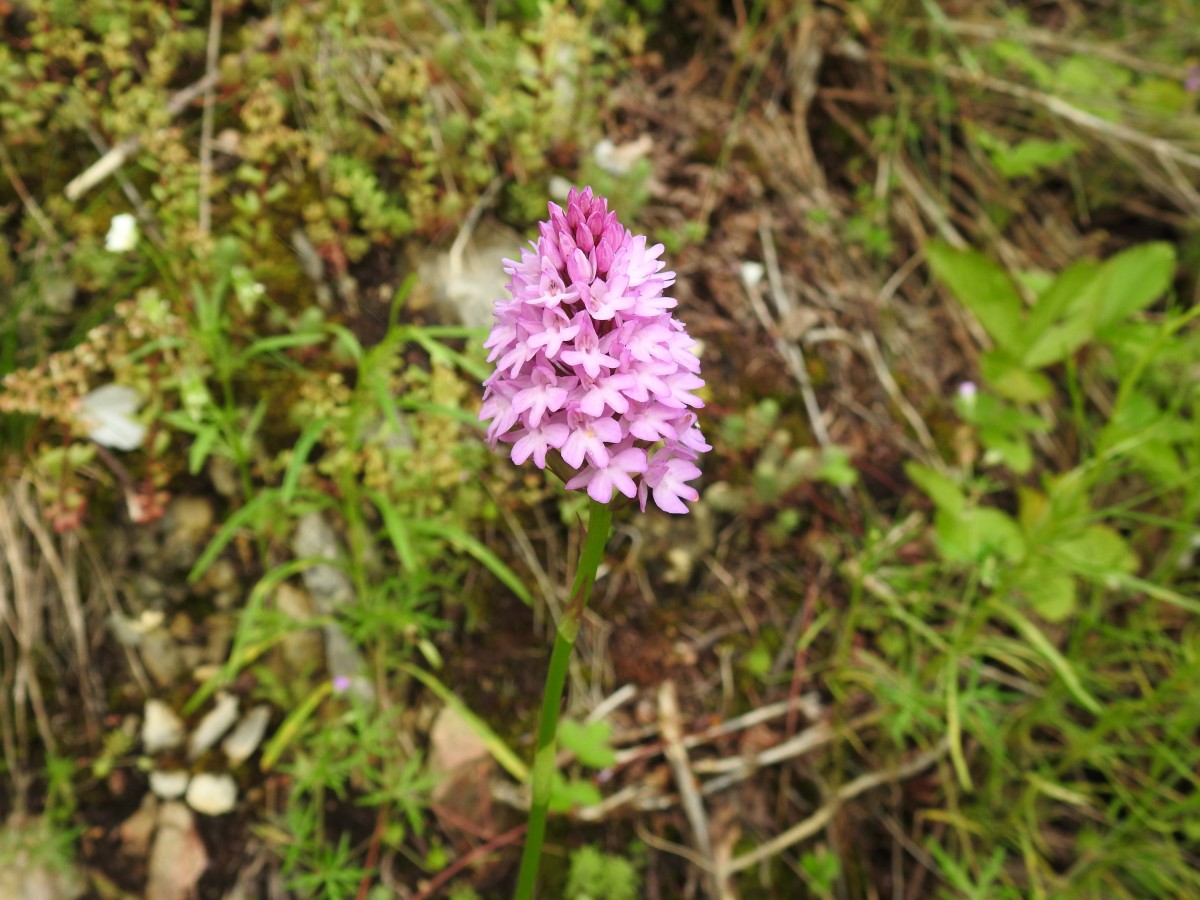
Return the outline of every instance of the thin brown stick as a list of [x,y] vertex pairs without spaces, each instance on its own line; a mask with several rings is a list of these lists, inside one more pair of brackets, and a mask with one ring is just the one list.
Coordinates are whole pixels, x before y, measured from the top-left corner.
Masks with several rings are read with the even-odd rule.
[[11,183],[18,197],[30,215],[50,240],[56,244],[61,243],[61,239],[53,224],[45,214],[36,200],[31,194],[13,163],[4,141],[0,138],[0,168]]
[[54,577],[72,637],[79,674],[79,686],[83,696],[85,717],[89,738],[95,740],[99,738],[101,704],[89,655],[86,618],[80,596],[75,554],[78,538],[72,534],[63,538],[61,555],[40,515],[28,497],[27,484],[19,484],[14,492],[13,497],[18,514],[25,526],[34,537],[42,554],[43,559]]
[[198,223],[200,235],[205,238],[211,231],[211,208],[212,150],[214,119],[215,88],[219,80],[219,55],[223,18],[222,0],[213,0],[212,4],[206,51],[206,77],[214,76],[204,92],[199,159],[199,172]]
[[834,797],[808,818],[751,851],[734,858],[728,866],[729,872],[736,872],[754,866],[776,855],[791,846],[821,831],[830,821],[844,803],[873,788],[906,779],[930,766],[945,755],[950,745],[944,737],[935,747],[892,769],[866,774],[845,785],[836,792]]
[[[382,838],[387,824],[387,805],[381,805],[378,811],[376,825],[373,832],[364,865],[366,872],[361,878],[355,900],[367,900],[370,890],[370,873],[378,863]],[[215,0],[214,9],[219,7],[220,0]]]
[[[761,296],[759,285],[743,282],[743,288],[754,312],[763,328],[771,338],[789,372],[799,385],[801,394],[814,436],[821,447],[829,447],[832,443],[819,406],[803,353],[799,345],[784,338]],[[783,286],[773,239],[770,229],[765,222],[761,222],[759,230],[768,282],[780,317],[784,318],[790,306],[790,301]]]
[[712,896],[724,899],[733,896],[728,884],[714,855],[708,817],[697,787],[696,779],[689,764],[687,753],[682,744],[682,727],[676,689],[673,681],[668,679],[662,683],[658,694],[659,722],[665,743],[664,752],[680,795],[681,805],[688,820],[699,855],[706,861],[705,869],[712,875]]

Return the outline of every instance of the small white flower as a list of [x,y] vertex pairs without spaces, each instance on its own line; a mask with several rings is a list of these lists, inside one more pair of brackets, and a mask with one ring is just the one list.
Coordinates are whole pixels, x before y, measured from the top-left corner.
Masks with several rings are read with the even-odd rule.
[[739,270],[740,277],[745,287],[750,290],[754,290],[761,282],[765,274],[765,267],[760,262],[749,260],[741,263]]
[[111,221],[110,228],[105,238],[105,246],[108,251],[115,253],[122,253],[130,251],[136,246],[138,239],[138,227],[136,218],[131,214],[124,213],[113,216]]
[[133,450],[141,446],[146,434],[146,427],[133,418],[141,402],[136,392],[128,386],[109,384],[92,391],[81,399],[78,417],[88,432],[89,438],[102,446],[125,451]]

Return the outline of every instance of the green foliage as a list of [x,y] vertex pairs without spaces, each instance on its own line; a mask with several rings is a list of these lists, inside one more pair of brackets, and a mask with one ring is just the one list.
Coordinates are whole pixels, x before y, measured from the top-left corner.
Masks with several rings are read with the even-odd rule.
[[610,744],[611,727],[606,721],[598,721],[585,725],[570,719],[565,719],[559,722],[558,739],[564,749],[571,751],[583,765],[596,769],[603,769],[616,764],[616,755]]
[[633,864],[627,858],[607,854],[592,845],[587,845],[572,852],[565,896],[566,900],[632,900],[639,896],[640,879]]
[[[907,464],[906,474],[934,506],[929,536],[944,566],[903,565],[892,548],[905,538],[884,534],[868,540],[859,561],[846,569],[861,592],[852,617],[859,640],[873,640],[876,648],[847,681],[868,684],[894,711],[888,731],[897,742],[940,733],[948,738],[955,783],[946,784],[959,834],[925,842],[940,877],[955,895],[985,897],[1154,893],[1175,878],[1197,888],[1182,855],[1197,753],[1183,735],[1196,716],[1175,689],[1196,673],[1182,622],[1199,613],[1180,536],[1200,508],[1200,490],[1187,468],[1197,463],[1194,390],[1178,390],[1200,339],[1192,325],[1200,308],[1178,309],[1168,295],[1175,257],[1165,244],[1133,247],[1103,262],[1081,261],[1057,275],[1022,279],[1034,301],[1027,305],[1015,283],[981,254],[935,246],[928,255],[935,275],[975,314],[997,345],[982,365],[986,389],[961,392],[954,404],[982,458],[968,452],[957,467]],[[1055,821],[1083,821],[1103,817],[1105,838],[1088,826],[1080,843],[1053,849],[1042,838]],[[1174,759],[1145,783],[1155,799],[1146,801],[1126,780],[1134,759]],[[1154,684],[1129,696],[1133,669],[1149,658],[1157,659]],[[1151,805],[1160,828],[1149,832],[1124,823],[1126,816],[1147,816]],[[1045,408],[1057,414],[1056,446],[1046,443]],[[1136,859],[1155,859],[1171,876],[1148,872]],[[1154,721],[1153,734],[1139,733],[1135,722]]]
[[1009,274],[976,250],[958,250],[936,241],[926,248],[926,254],[935,275],[965,307],[975,315],[996,345],[981,366],[994,389],[1017,402],[1045,399],[1050,387],[1038,370],[1063,362],[1092,339],[1120,340],[1129,316],[1150,306],[1168,290],[1175,267],[1174,248],[1164,243],[1145,244],[1127,250],[1100,264],[1082,260],[1043,286],[1029,310]]
[[807,851],[800,857],[800,868],[806,880],[813,891],[820,896],[827,897],[833,896],[834,889],[841,872],[841,865],[837,855],[822,847],[815,852]]
[[982,129],[976,129],[972,137],[987,154],[998,172],[1007,179],[1028,178],[1053,170],[1074,156],[1076,148],[1067,141],[1050,141],[1038,138],[1025,138],[1013,144]]

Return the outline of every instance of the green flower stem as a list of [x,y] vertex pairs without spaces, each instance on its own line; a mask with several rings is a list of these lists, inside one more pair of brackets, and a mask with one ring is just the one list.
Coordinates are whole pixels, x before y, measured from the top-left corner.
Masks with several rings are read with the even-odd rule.
[[560,704],[573,648],[596,575],[611,529],[611,509],[605,504],[592,501],[586,538],[572,589],[571,598],[559,623],[547,677],[531,778],[532,795],[527,834],[515,896],[516,900],[531,900],[536,884],[555,770],[556,738]]

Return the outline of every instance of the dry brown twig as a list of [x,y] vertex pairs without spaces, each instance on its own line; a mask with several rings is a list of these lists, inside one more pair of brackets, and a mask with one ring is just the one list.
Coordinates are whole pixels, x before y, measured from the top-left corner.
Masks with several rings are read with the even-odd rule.
[[0,138],[0,168],[13,186],[15,192],[30,215],[50,240],[56,245],[61,244],[61,239],[53,224],[41,208],[37,201],[29,192],[24,182],[12,161],[4,141]]
[[[771,338],[790,373],[799,385],[814,437],[823,448],[829,448],[832,443],[807,368],[803,352],[795,342],[789,341],[782,334],[778,322],[773,318],[762,297],[759,285],[750,283],[743,278],[743,287],[753,310],[761,325]],[[764,264],[773,300],[780,320],[785,322],[793,306],[784,286],[772,234],[765,221],[761,221],[759,231],[763,252]]]
[[[1030,27],[1016,27],[1008,23],[994,23],[956,20],[947,18],[938,27],[954,33],[987,41],[1010,40],[1026,46],[1038,46],[1057,51],[1105,59],[1135,71],[1145,72],[1182,81],[1185,73],[1181,67],[1131,55],[1117,48],[1099,42],[1075,40],[1046,30]],[[908,24],[919,26],[925,24],[924,20],[911,20]]]
[[[26,703],[32,708],[40,737],[48,752],[57,753],[57,742],[39,682],[37,660],[44,643],[45,604],[50,592],[43,567],[33,568],[30,563],[37,558],[19,524],[12,496],[7,493],[0,497],[0,548],[8,571],[0,573],[0,612],[15,644],[15,659],[4,666],[6,674],[10,675],[13,731],[18,770],[23,772],[23,755],[31,740],[26,720]],[[15,800],[19,806],[25,800],[20,794]]]
[[731,900],[735,895],[714,853],[708,817],[697,787],[696,779],[689,764],[687,752],[682,743],[682,725],[675,684],[669,679],[662,683],[658,694],[659,722],[665,745],[664,752],[679,792],[681,805],[688,820],[699,855],[706,861],[704,867],[712,876],[712,895],[723,900]]
[[24,526],[34,538],[41,553],[41,558],[53,576],[71,634],[78,669],[79,685],[84,703],[85,719],[90,739],[97,740],[100,734],[100,715],[102,707],[91,664],[88,640],[89,629],[80,596],[76,557],[78,537],[71,533],[63,536],[61,554],[42,517],[29,498],[27,484],[19,483],[12,493],[15,508]]
[[732,873],[754,866],[778,854],[793,845],[821,831],[831,821],[842,805],[861,794],[876,787],[906,779],[931,766],[945,755],[949,748],[948,740],[943,738],[935,747],[892,769],[865,774],[840,788],[829,801],[809,817],[751,851],[734,858],[729,864],[728,870]]
[[213,0],[211,10],[206,52],[206,78],[211,77],[211,82],[204,91],[199,160],[199,172],[198,223],[200,235],[205,238],[211,231],[211,194],[215,89],[219,79],[219,56],[223,17],[222,0]]

